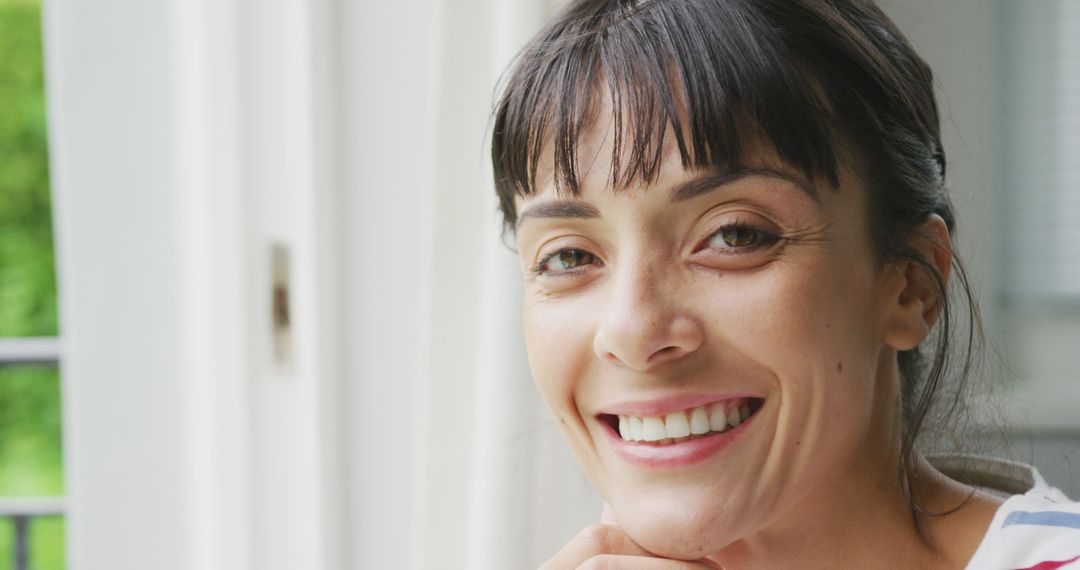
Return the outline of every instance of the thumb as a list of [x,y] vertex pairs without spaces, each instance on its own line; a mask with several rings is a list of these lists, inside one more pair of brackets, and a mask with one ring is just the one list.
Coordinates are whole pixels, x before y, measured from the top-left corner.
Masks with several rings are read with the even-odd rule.
[[616,515],[614,509],[605,501],[603,505],[600,521],[603,524],[618,525]]

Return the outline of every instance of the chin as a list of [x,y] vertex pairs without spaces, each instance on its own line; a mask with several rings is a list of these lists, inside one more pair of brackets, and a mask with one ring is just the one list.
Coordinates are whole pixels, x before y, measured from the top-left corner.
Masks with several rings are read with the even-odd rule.
[[619,525],[635,542],[650,552],[663,557],[684,560],[697,560],[719,551],[736,539],[733,535],[734,530],[723,520],[734,517],[709,516],[706,511],[692,510],[691,505],[703,505],[703,501],[667,498],[652,505],[639,503],[634,507],[618,511]]

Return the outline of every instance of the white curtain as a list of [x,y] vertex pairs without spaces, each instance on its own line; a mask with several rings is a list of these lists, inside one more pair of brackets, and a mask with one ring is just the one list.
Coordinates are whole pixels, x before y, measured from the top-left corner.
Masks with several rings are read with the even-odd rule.
[[[520,47],[552,11],[553,3],[488,0],[446,3],[437,10],[430,99],[430,163],[418,206],[425,217],[407,222],[388,210],[385,215],[422,233],[426,257],[422,258],[419,323],[423,332],[418,352],[414,462],[412,540],[415,568],[524,568],[537,566],[584,525],[598,518],[600,503],[569,454],[532,385],[523,348],[520,317],[521,273],[516,255],[501,238],[495,197],[492,189],[487,143],[496,82]],[[359,566],[377,568],[391,559],[367,559]],[[345,53],[364,59],[372,52],[349,48]],[[365,130],[370,124],[360,120],[354,126]],[[363,513],[363,505],[355,504],[353,513]],[[355,556],[371,556],[366,549]]]
[[557,2],[508,0],[430,1],[420,3],[342,3],[340,18],[340,170],[343,207],[336,224],[341,227],[344,377],[344,492],[347,501],[344,542],[351,568],[401,567],[406,558],[412,568],[534,568],[586,524],[597,519],[601,505],[558,435],[531,382],[523,347],[520,317],[521,276],[516,254],[502,241],[490,173],[488,133],[496,83],[517,51],[551,13]]

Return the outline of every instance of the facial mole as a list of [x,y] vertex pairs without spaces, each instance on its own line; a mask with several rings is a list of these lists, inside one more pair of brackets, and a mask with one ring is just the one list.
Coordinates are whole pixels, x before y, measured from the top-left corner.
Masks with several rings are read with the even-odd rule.
[[828,329],[832,328],[831,327],[831,322],[826,321],[828,322],[825,323],[825,328]]
[[836,368],[837,373],[841,373],[843,368],[843,364],[842,361],[838,361]]

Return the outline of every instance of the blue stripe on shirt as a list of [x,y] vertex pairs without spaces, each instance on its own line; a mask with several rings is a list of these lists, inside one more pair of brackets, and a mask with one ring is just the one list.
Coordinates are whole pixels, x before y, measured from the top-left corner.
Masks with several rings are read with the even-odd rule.
[[1007,516],[1002,526],[1003,528],[1013,525],[1032,525],[1055,526],[1080,529],[1080,514],[1057,511],[1028,512],[1024,511],[1014,511]]

